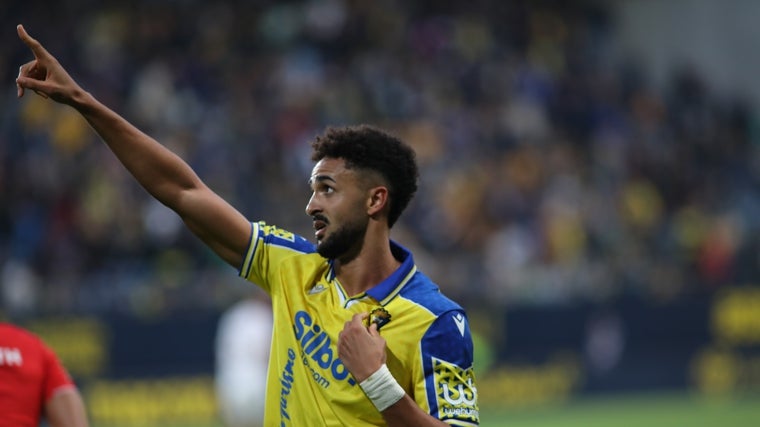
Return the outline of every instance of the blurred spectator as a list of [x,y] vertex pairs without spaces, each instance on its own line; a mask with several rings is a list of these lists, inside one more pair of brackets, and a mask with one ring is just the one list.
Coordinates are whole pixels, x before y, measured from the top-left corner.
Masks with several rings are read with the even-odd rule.
[[[668,86],[655,89],[632,60],[613,50],[614,24],[603,7],[579,2],[395,2],[391,4],[343,1],[249,2],[109,2],[92,9],[82,0],[36,6],[34,1],[11,1],[0,15],[7,32],[21,21],[65,63],[84,65],[71,73],[105,102],[190,161],[195,170],[226,199],[253,216],[278,218],[296,232],[310,233],[297,196],[305,192],[300,152],[317,130],[331,124],[370,122],[385,126],[413,144],[420,154],[425,197],[413,202],[401,226],[417,239],[419,256],[437,260],[426,269],[451,296],[468,304],[548,304],[615,299],[628,294],[663,301],[759,278],[760,158],[750,106],[714,93],[696,69],[677,70]],[[0,128],[0,263],[8,275],[22,267],[35,286],[14,291],[24,313],[131,311],[143,315],[181,309],[221,309],[229,298],[222,267],[130,180],[107,151],[93,149],[97,141],[86,125],[65,111],[32,98],[20,102],[6,98]],[[9,35],[0,54],[7,71],[26,60],[24,48]],[[199,279],[185,282],[177,276],[190,265]],[[59,33],[73,30],[75,43],[65,44]],[[253,197],[247,189],[253,183],[262,188]]]

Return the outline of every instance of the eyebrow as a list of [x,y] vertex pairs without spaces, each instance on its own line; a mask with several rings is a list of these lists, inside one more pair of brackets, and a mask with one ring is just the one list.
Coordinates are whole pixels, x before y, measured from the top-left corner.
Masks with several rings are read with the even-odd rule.
[[334,179],[328,175],[316,175],[309,178],[308,183],[310,186],[318,182],[329,181],[336,183],[335,179]]

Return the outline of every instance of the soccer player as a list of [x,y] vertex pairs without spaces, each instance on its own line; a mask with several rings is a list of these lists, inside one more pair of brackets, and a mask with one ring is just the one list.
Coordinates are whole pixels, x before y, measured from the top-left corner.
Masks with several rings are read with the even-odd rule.
[[263,222],[252,222],[205,185],[185,161],[104,105],[78,85],[52,55],[19,25],[16,31],[35,57],[20,67],[17,83],[19,98],[28,90],[72,107],[82,115],[131,174],[152,196],[176,212],[194,234],[247,279],[262,287],[271,297],[275,319],[268,376],[264,425],[271,426],[468,426],[480,424],[472,365],[474,351],[465,310],[442,294],[437,286],[416,267],[411,252],[390,239],[390,230],[416,191],[418,172],[413,150],[397,138],[371,126],[329,128],[314,140],[312,158],[316,163],[308,181],[312,194],[305,211],[313,224],[316,244],[285,230]]
[[14,325],[0,322],[0,427],[38,427],[43,417],[51,427],[88,427],[88,422],[85,407],[79,391],[53,351],[39,338],[31,332]]

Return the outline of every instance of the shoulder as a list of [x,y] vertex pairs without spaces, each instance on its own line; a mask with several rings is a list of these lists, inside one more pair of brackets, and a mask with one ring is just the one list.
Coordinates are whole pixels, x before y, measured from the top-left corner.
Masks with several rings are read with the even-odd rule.
[[9,343],[24,344],[44,345],[41,339],[35,334],[21,327],[12,324],[4,323],[0,323],[0,345]]
[[437,317],[445,313],[453,311],[462,312],[464,311],[460,305],[442,293],[438,285],[422,272],[417,271],[412,279],[400,292],[400,296],[413,302],[418,305],[423,307]]
[[315,245],[297,234],[262,221],[252,223],[252,229],[251,240],[239,271],[240,276],[257,283],[262,284],[271,280],[282,267],[294,262],[303,262],[300,258],[315,258],[317,263],[321,257],[317,254]]
[[253,223],[253,240],[254,246],[258,241],[268,246],[276,247],[303,254],[310,254],[315,252],[316,248],[314,244],[303,237],[297,234],[282,228],[262,222]]
[[25,360],[43,360],[54,354],[52,349],[36,334],[22,327],[9,324],[2,324],[0,327],[0,348],[4,349],[6,359],[10,357],[21,357],[22,354]]
[[424,347],[435,353],[448,353],[448,349],[453,346],[457,346],[464,351],[462,362],[468,364],[472,346],[472,340],[466,312],[462,306],[442,293],[439,287],[421,272],[417,272],[411,282],[401,291],[400,296],[410,301],[429,312],[431,316],[429,325],[422,338]]

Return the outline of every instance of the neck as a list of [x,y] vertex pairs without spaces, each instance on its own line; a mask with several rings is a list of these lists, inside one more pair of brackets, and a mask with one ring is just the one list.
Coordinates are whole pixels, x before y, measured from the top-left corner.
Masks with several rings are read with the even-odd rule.
[[349,296],[358,295],[370,289],[390,276],[401,264],[393,255],[390,248],[389,236],[385,235],[383,240],[375,242],[367,241],[358,255],[345,263],[335,260],[334,265],[337,278]]

